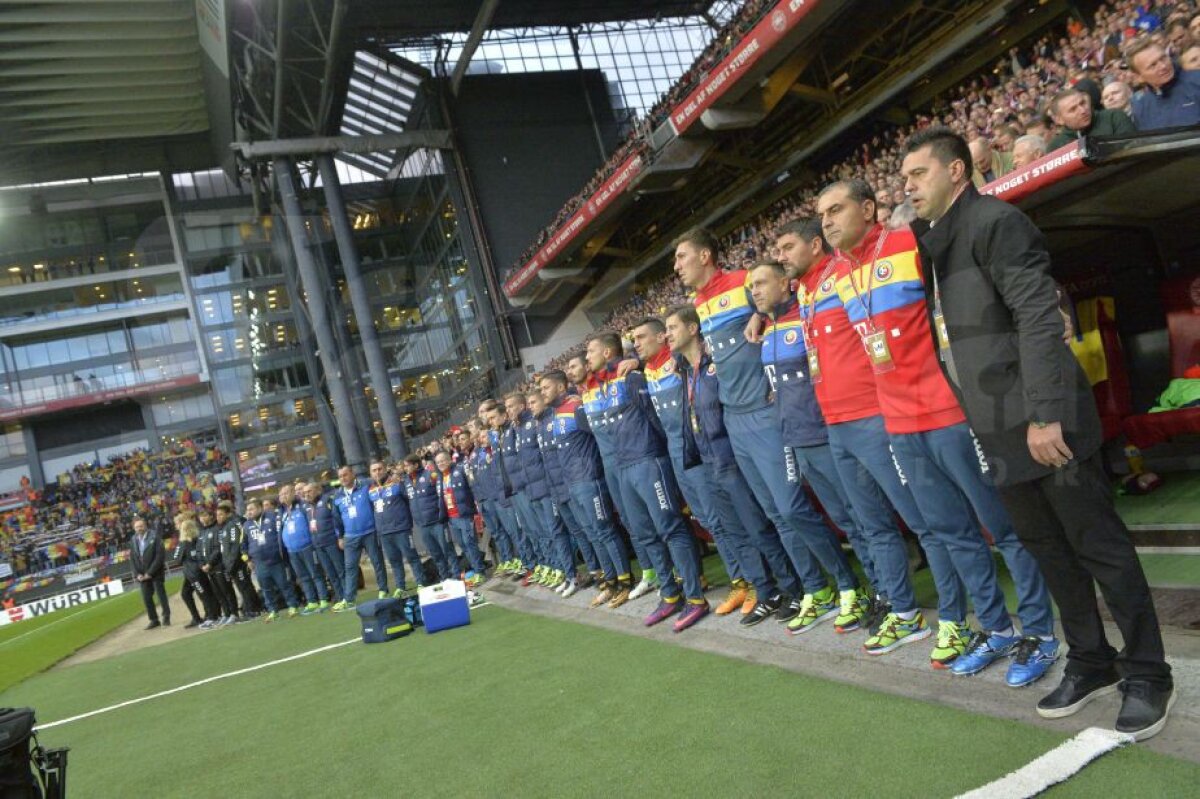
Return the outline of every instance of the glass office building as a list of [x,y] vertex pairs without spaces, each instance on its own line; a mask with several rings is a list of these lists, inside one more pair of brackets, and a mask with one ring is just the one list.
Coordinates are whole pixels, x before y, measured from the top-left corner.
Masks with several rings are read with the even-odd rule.
[[[6,214],[0,285],[0,493],[11,490],[27,475],[37,484],[84,460],[185,438],[219,445],[232,456],[236,481],[247,491],[318,474],[340,462],[341,455],[323,373],[284,221],[268,193],[258,195],[216,170],[106,182],[80,186],[103,197],[75,210],[70,186],[6,193],[34,199],[37,225]],[[342,162],[338,169],[377,332],[407,439],[418,442],[458,409],[489,394],[496,385],[496,335],[483,282],[468,265],[466,235],[440,153],[420,150],[408,154],[390,181]],[[353,398],[355,421],[368,454],[385,452],[384,437],[319,178],[310,163],[297,163],[307,233],[339,351],[336,356]],[[98,438],[92,421],[124,407],[122,429]],[[41,211],[41,195],[52,199],[53,210]]]

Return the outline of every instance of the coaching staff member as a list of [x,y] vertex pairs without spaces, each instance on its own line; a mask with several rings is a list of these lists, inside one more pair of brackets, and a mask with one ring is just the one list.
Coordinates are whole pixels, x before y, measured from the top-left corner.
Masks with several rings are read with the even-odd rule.
[[[160,535],[149,531],[146,521],[136,516],[132,525],[134,534],[130,541],[130,559],[135,579],[140,585],[143,600],[149,621],[147,630],[170,624],[170,609],[164,583],[166,558],[163,541]],[[162,611],[162,621],[161,626],[154,602],[156,596]]]
[[[1149,588],[1125,525],[1115,510],[1101,460],[1101,428],[1089,382],[1062,339],[1062,324],[1043,235],[1022,212],[999,199],[979,195],[971,184],[971,158],[966,142],[946,128],[930,128],[909,138],[902,167],[909,198],[920,219],[914,224],[923,252],[923,279],[943,368],[955,389],[989,461],[1020,538],[1037,560],[1059,609],[1069,652],[1065,675],[1057,688],[1037,704],[1039,714],[1050,719],[1070,715],[1097,696],[1119,689],[1124,696],[1115,729],[1145,739],[1162,730],[1175,693]],[[1120,654],[1106,640],[1094,593],[1097,584],[1126,642]]]

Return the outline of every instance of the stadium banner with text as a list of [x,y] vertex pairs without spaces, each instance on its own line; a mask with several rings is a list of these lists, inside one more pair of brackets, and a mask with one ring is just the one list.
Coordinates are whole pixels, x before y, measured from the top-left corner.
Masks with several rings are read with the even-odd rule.
[[1023,167],[1015,169],[1002,177],[983,186],[979,191],[984,194],[989,194],[1011,203],[1017,202],[1038,190],[1058,182],[1068,177],[1091,170],[1083,158],[1083,149],[1078,141],[1063,146],[1038,160]]
[[124,593],[124,584],[122,580],[114,580],[102,583],[13,607],[0,610],[0,626],[22,621],[118,595]]
[[552,261],[556,255],[574,239],[604,211],[630,184],[643,168],[645,159],[639,154],[634,154],[624,161],[613,173],[570,218],[567,222],[557,229],[533,258],[504,283],[505,294],[512,297],[529,284],[538,271]]
[[676,135],[681,135],[693,125],[710,106],[740,79],[741,75],[777,44],[817,5],[819,0],[779,0],[774,9],[767,13],[718,65],[713,68],[706,79],[672,110],[669,118]]

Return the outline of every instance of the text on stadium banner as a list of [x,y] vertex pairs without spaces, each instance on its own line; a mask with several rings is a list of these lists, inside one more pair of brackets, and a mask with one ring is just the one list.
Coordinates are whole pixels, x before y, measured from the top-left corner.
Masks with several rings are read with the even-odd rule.
[[123,581],[118,579],[85,588],[72,591],[3,610],[0,614],[0,626],[34,618],[124,593],[125,589]]

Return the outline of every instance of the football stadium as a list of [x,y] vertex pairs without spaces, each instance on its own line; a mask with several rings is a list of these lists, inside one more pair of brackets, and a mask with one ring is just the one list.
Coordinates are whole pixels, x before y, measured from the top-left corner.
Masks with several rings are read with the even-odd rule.
[[466,796],[1200,797],[1200,2],[1175,0],[24,0],[0,3],[0,798]]

